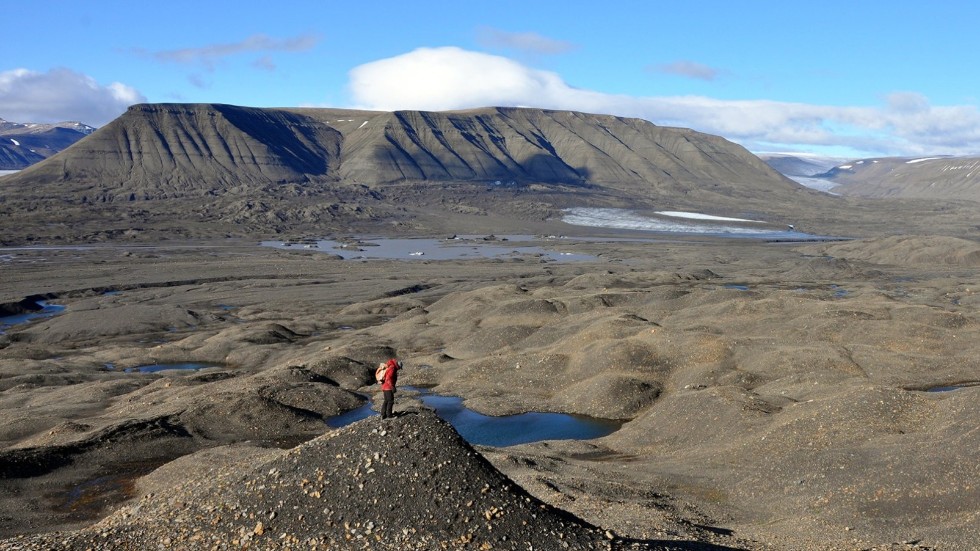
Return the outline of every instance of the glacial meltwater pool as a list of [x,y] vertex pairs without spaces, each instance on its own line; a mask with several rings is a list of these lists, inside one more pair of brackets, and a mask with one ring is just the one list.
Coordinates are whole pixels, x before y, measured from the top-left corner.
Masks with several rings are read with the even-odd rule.
[[64,311],[66,307],[64,305],[50,304],[46,301],[40,300],[35,302],[41,309],[36,311],[8,316],[0,317],[0,334],[12,326],[28,322],[35,319],[54,316]]
[[971,382],[966,382],[962,383],[939,386],[931,387],[925,390],[927,392],[935,393],[946,392],[950,392],[972,387],[980,386],[980,382],[973,381]]
[[539,239],[529,235],[506,235],[502,236],[455,236],[451,238],[399,238],[367,237],[344,241],[326,239],[300,242],[264,241],[262,245],[276,248],[295,250],[301,249],[335,254],[346,260],[366,260],[385,259],[421,261],[471,259],[512,259],[526,257],[533,257],[556,261],[594,260],[594,255],[555,251],[535,244]]
[[[224,367],[223,365],[214,363],[196,362],[178,362],[174,363],[161,363],[142,365],[123,369],[122,371],[126,373],[156,373],[169,370],[188,371],[198,371],[202,369],[216,367]],[[112,371],[116,369],[113,364],[109,363],[105,365],[106,370]]]
[[[506,416],[489,416],[478,413],[465,407],[462,398],[432,394],[429,390],[413,387],[404,387],[408,391],[419,392],[418,399],[426,406],[433,409],[439,417],[453,425],[463,438],[471,444],[503,447],[539,441],[573,439],[585,440],[605,436],[619,429],[623,423],[619,421],[593,418],[577,415],[533,412]],[[377,414],[372,408],[372,401],[368,402],[358,408],[328,419],[327,424],[332,427],[339,428]],[[396,405],[400,401],[396,396]]]

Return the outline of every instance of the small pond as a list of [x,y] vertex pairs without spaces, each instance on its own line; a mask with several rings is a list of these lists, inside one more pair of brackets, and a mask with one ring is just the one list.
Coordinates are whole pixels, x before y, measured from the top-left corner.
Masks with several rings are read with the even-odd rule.
[[36,303],[41,309],[36,311],[8,316],[0,317],[0,332],[14,325],[26,323],[35,319],[49,317],[56,315],[64,311],[66,307],[64,305],[50,304],[46,301],[37,301]]
[[751,289],[748,285],[740,284],[725,284],[723,287],[730,290],[747,291]]
[[[453,425],[463,438],[471,444],[503,447],[545,440],[579,439],[584,440],[605,436],[619,429],[623,423],[619,421],[592,418],[578,415],[533,412],[506,416],[489,416],[478,413],[465,407],[462,398],[436,395],[424,389],[406,386],[405,390],[419,392],[418,399],[425,405],[433,409],[439,417]],[[329,419],[327,425],[338,428],[377,414],[369,401],[360,407]]]
[[[196,371],[207,368],[218,367],[225,367],[219,364],[196,362],[180,362],[176,363],[164,363],[150,364],[127,368],[122,370],[127,373],[154,373],[171,370]],[[106,364],[106,370],[113,370],[116,368],[111,364]]]
[[980,382],[967,382],[967,383],[939,386],[933,387],[926,389],[927,392],[931,392],[935,393],[942,392],[949,392],[959,390],[965,388],[976,386],[980,386]]

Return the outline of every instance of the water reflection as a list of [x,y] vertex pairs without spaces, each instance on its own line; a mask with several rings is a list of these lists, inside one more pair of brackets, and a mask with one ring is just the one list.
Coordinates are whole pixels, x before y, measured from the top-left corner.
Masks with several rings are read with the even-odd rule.
[[980,386],[980,382],[966,382],[957,384],[947,385],[933,387],[926,389],[927,392],[931,392],[935,393],[942,392],[950,392],[967,388],[971,387]]
[[503,236],[456,236],[444,239],[430,238],[365,238],[351,241],[323,240],[296,242],[266,241],[261,245],[285,249],[303,249],[336,254],[345,259],[387,259],[424,261],[429,260],[448,260],[472,258],[515,258],[528,255],[554,261],[595,260],[594,255],[555,251],[530,243],[538,238],[528,235],[507,235]]
[[36,311],[8,316],[0,317],[0,333],[14,325],[25,323],[35,319],[54,316],[64,311],[66,307],[64,305],[50,304],[42,300],[35,303],[41,308]]
[[[503,447],[546,440],[578,439],[585,440],[605,436],[619,429],[623,423],[618,421],[592,418],[578,415],[533,412],[506,416],[489,416],[478,413],[465,407],[462,398],[432,394],[429,390],[405,386],[405,390],[418,392],[420,402],[433,409],[439,417],[453,425],[463,438],[471,444]],[[327,420],[328,426],[338,428],[377,414],[372,408],[372,403],[368,401],[360,407]]]
[[362,406],[348,411],[342,414],[331,417],[326,420],[326,424],[333,428],[340,428],[377,414],[372,408],[372,403],[369,398]]
[[193,362],[182,362],[178,363],[163,363],[143,365],[124,369],[125,373],[155,373],[168,370],[187,370],[196,371],[207,368],[214,367],[223,367],[221,364]]
[[531,412],[522,414],[496,417],[481,414],[464,407],[461,398],[435,395],[430,394],[420,397],[424,404],[434,409],[439,417],[451,423],[466,441],[472,444],[503,447],[545,440],[555,440],[572,439],[585,440],[601,437],[612,433],[621,426],[620,422],[567,414]]

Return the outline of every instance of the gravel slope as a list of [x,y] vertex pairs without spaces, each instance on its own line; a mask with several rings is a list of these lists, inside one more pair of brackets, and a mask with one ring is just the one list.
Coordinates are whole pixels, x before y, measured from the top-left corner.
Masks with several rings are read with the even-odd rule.
[[[187,456],[149,476],[142,487],[156,489],[97,524],[82,530],[6,540],[0,549],[152,549],[421,549],[692,549],[684,544],[627,541],[536,499],[497,470],[459,436],[452,427],[427,410],[405,412],[392,420],[366,419],[280,453],[239,447],[210,468],[201,469],[198,460],[216,460],[214,449],[202,456]],[[704,544],[701,549],[721,548]]]

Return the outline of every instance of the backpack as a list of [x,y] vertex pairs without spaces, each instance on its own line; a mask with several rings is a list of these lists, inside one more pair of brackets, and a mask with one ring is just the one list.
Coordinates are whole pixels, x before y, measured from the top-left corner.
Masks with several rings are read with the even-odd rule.
[[383,384],[387,371],[387,363],[380,363],[375,372],[375,379],[378,384]]

